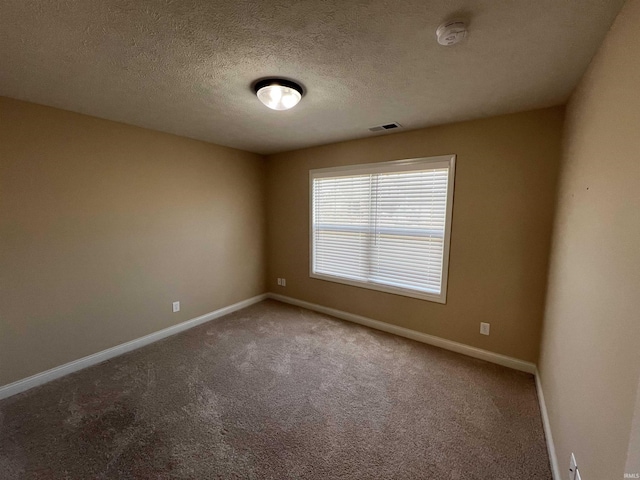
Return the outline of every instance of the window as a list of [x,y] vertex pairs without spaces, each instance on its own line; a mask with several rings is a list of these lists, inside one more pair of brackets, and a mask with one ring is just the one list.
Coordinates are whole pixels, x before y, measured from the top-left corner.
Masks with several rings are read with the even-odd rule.
[[446,304],[446,292],[454,178],[455,155],[332,168],[310,170],[311,214],[311,277],[438,302]]

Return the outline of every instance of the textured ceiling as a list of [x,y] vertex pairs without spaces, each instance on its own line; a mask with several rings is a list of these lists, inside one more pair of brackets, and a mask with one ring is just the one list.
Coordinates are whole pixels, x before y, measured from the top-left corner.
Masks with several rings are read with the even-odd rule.
[[[270,1],[222,0],[1,0],[0,5],[0,95],[7,96],[261,153],[268,153],[372,135],[367,127],[397,121],[408,129],[554,105],[566,101],[622,5],[624,0],[274,0]],[[255,79],[267,76],[282,76],[299,80],[308,92],[295,109],[283,112],[269,110],[259,102],[249,87]],[[469,39],[453,47],[439,47],[434,36],[438,24],[455,16],[469,20]]]

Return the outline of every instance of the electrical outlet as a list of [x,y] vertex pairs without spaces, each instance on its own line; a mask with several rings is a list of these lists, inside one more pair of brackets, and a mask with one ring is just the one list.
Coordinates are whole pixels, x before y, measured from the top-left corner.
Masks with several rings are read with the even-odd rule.
[[282,286],[282,280],[281,278],[277,278],[277,282],[278,286]]
[[490,325],[489,323],[481,322],[480,327],[480,333],[483,335],[489,335],[490,333]]
[[172,308],[174,313],[180,311],[180,302],[178,301],[176,301],[172,303]]
[[569,480],[574,480],[576,479],[577,467],[577,463],[575,458],[574,453],[571,453],[570,463],[569,470]]
[[281,281],[281,286],[286,287],[286,279],[282,278]]

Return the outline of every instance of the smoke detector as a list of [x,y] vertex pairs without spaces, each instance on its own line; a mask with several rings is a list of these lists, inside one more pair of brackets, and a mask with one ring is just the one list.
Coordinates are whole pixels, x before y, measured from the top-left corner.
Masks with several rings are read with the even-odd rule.
[[467,30],[465,22],[458,20],[446,22],[439,26],[436,32],[437,39],[439,44],[444,46],[448,46],[456,44],[463,40],[467,35]]

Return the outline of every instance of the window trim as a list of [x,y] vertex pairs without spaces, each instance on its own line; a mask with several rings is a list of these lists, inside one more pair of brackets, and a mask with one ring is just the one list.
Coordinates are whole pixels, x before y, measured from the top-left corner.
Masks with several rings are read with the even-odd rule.
[[[437,156],[425,157],[361,164],[314,169],[309,170],[309,276],[314,279],[326,281],[408,297],[444,304],[448,303],[447,300],[450,243],[454,192],[456,154]],[[384,285],[372,282],[350,280],[345,278],[331,275],[314,273],[314,243],[315,237],[313,231],[313,182],[315,178],[330,177],[336,174],[345,175],[363,173],[376,173],[413,170],[416,166],[438,164],[445,164],[449,169],[446,204],[445,226],[443,244],[443,255],[441,279],[441,291],[439,295],[403,288]]]

